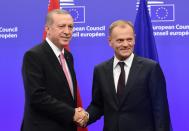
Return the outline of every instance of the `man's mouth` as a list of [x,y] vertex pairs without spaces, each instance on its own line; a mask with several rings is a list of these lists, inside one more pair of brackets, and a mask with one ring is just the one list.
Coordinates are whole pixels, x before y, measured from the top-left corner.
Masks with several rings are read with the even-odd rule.
[[69,40],[71,38],[69,37],[62,37],[63,40]]

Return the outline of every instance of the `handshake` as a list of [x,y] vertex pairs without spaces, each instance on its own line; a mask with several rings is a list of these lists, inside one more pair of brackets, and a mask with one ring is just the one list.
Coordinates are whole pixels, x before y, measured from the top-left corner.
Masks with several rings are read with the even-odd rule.
[[86,127],[87,123],[89,119],[89,115],[83,108],[79,107],[77,108],[75,108],[75,112],[74,117],[73,119],[76,124],[81,127]]

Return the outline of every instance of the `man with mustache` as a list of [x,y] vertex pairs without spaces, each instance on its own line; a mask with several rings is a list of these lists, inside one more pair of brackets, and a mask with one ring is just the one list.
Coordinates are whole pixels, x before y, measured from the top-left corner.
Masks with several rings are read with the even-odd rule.
[[25,91],[25,103],[24,118],[22,124],[21,131],[77,131],[77,123],[81,122],[86,115],[85,111],[80,108],[77,108],[77,85],[76,78],[73,65],[73,58],[71,53],[64,48],[64,47],[69,45],[72,36],[73,28],[73,19],[69,12],[62,10],[57,10],[50,11],[46,18],[46,24],[45,28],[47,35],[46,40],[39,45],[36,46],[25,53],[23,62],[22,71],[23,78]]

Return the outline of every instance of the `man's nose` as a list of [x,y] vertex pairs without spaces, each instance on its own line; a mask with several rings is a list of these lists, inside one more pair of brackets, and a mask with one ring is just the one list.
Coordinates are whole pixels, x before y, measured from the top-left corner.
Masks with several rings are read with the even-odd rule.
[[65,27],[64,29],[64,33],[67,34],[69,34],[70,30],[69,31],[69,27]]
[[129,42],[126,40],[125,39],[122,43],[123,46],[128,46]]

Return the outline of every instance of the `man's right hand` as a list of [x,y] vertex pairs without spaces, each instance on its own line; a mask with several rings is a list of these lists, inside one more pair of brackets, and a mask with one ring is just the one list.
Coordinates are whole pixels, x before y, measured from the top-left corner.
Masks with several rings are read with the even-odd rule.
[[76,121],[76,124],[82,127],[85,127],[86,126],[89,119],[89,115],[83,108],[79,107],[77,108],[75,108],[75,114],[73,119],[75,123]]

